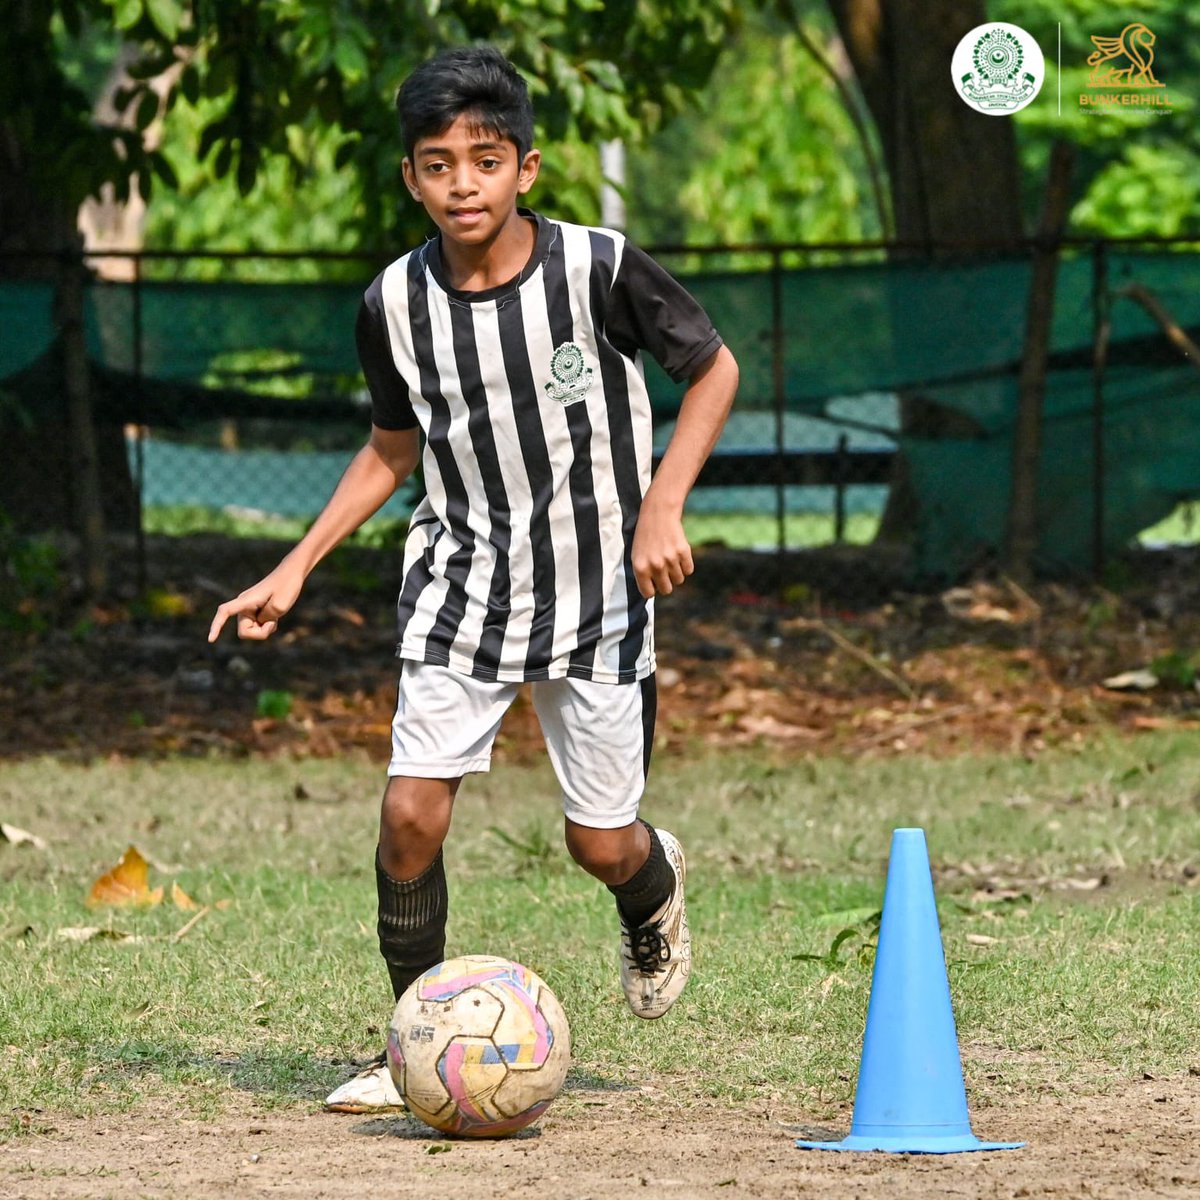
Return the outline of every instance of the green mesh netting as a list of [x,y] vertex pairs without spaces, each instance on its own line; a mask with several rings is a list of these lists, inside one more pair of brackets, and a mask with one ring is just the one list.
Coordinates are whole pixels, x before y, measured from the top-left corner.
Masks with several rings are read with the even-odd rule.
[[[843,432],[851,452],[904,455],[916,500],[916,563],[922,574],[952,576],[1002,547],[1009,499],[1018,368],[1025,336],[1029,261],[1012,259],[953,263],[881,264],[787,270],[774,282],[768,273],[708,273],[685,277],[740,361],[742,381],[738,405],[719,451],[776,451],[776,375],[773,295],[779,296],[782,335],[783,449],[790,453],[829,449]],[[1050,567],[1087,570],[1092,560],[1097,482],[1103,483],[1103,544],[1110,553],[1200,491],[1200,373],[1169,345],[1154,319],[1119,290],[1131,282],[1150,288],[1178,324],[1194,332],[1200,325],[1197,255],[1108,251],[1113,323],[1109,365],[1103,381],[1102,460],[1095,461],[1095,390],[1091,367],[1094,277],[1090,255],[1067,256],[1060,266],[1045,403],[1039,502],[1041,561]],[[143,283],[140,308],[142,373],[151,380],[224,389],[303,375],[306,394],[327,397],[359,390],[353,332],[361,285]],[[0,288],[0,378],[21,370],[45,350],[52,336],[52,291],[43,285],[3,284]],[[89,289],[88,334],[91,355],[107,368],[131,372],[136,362],[134,296],[129,285],[101,284]],[[646,375],[665,440],[681,392],[651,363]],[[770,509],[772,490],[745,480],[752,502]]]

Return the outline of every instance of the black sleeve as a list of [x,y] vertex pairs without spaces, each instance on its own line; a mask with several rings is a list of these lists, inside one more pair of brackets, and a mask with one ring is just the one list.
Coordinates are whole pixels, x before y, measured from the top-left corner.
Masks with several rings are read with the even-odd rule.
[[380,280],[376,279],[366,291],[357,317],[355,333],[359,359],[372,401],[372,424],[386,430],[404,430],[416,427],[418,422],[410,401],[408,386],[396,367],[392,352],[382,300]]
[[644,252],[627,242],[609,297],[605,318],[605,331],[608,339],[621,353],[631,356],[639,349],[647,351],[677,383],[684,381],[724,343],[702,307],[668,272]]

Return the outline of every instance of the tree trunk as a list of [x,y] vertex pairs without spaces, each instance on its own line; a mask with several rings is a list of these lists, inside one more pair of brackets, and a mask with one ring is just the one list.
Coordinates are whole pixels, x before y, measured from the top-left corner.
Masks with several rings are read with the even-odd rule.
[[963,102],[954,89],[950,68],[953,51],[966,32],[987,21],[984,0],[828,0],[880,136],[890,180],[896,239],[916,245],[908,254],[935,256],[938,242],[1017,241],[1021,236],[1020,177],[1012,119],[980,114]]
[[[53,322],[58,335],[44,346],[30,347],[33,364],[0,382],[0,506],[19,530],[70,529],[79,536],[82,550],[81,574],[90,593],[102,588],[105,578],[104,532],[107,515],[128,522],[131,481],[120,425],[95,423],[91,399],[91,372],[86,356],[84,305],[86,274],[78,260],[79,248],[75,210],[63,201],[61,192],[35,180],[29,149],[15,123],[0,113],[0,251],[0,281],[44,282],[54,286],[58,297]],[[50,33],[37,22],[50,19],[39,8],[23,3],[12,13],[27,53],[34,55]]]
[[1018,384],[1018,406],[1014,443],[1007,554],[1009,574],[1019,583],[1027,585],[1031,581],[1038,536],[1037,481],[1041,452],[1043,406],[1059,254],[1059,245],[1068,212],[1072,148],[1064,142],[1056,142],[1053,148],[1045,204],[1038,231],[1038,247],[1034,256],[1027,311],[1026,334]]
[[63,265],[57,303],[57,314],[62,346],[63,382],[66,403],[70,472],[72,487],[74,528],[80,540],[82,575],[85,593],[89,599],[98,599],[107,588],[105,528],[99,469],[98,443],[93,414],[90,373],[87,359],[84,320],[84,270],[82,261],[67,258]]
[[[963,102],[954,89],[950,68],[953,51],[965,33],[987,21],[984,0],[829,0],[829,5],[880,136],[889,177],[897,248],[891,256],[898,261],[963,255],[968,243],[1017,244],[1022,234],[1019,167],[1012,119],[980,114]],[[918,511],[902,454],[898,455],[879,535],[881,540],[911,540]],[[945,407],[918,394],[900,393],[901,433],[932,438],[944,432]],[[908,325],[917,316],[900,302],[891,311],[893,336],[901,346],[909,338]],[[928,328],[913,328],[912,338],[929,338]]]

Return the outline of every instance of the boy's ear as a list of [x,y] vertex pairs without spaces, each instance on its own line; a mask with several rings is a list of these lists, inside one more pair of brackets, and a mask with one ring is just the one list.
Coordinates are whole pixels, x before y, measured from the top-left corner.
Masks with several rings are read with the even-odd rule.
[[410,159],[406,156],[402,161],[402,175],[406,186],[414,200],[421,203],[421,197],[420,190],[413,165]]
[[541,159],[540,150],[534,148],[527,153],[521,165],[519,173],[517,190],[519,194],[524,195],[531,189],[538,175]]

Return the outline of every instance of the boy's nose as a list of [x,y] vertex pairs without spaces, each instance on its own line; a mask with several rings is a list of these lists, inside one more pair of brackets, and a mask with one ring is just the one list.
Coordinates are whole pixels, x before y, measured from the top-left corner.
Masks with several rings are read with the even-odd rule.
[[474,179],[470,171],[466,169],[460,169],[455,171],[452,181],[452,193],[457,197],[469,196],[477,190]]

